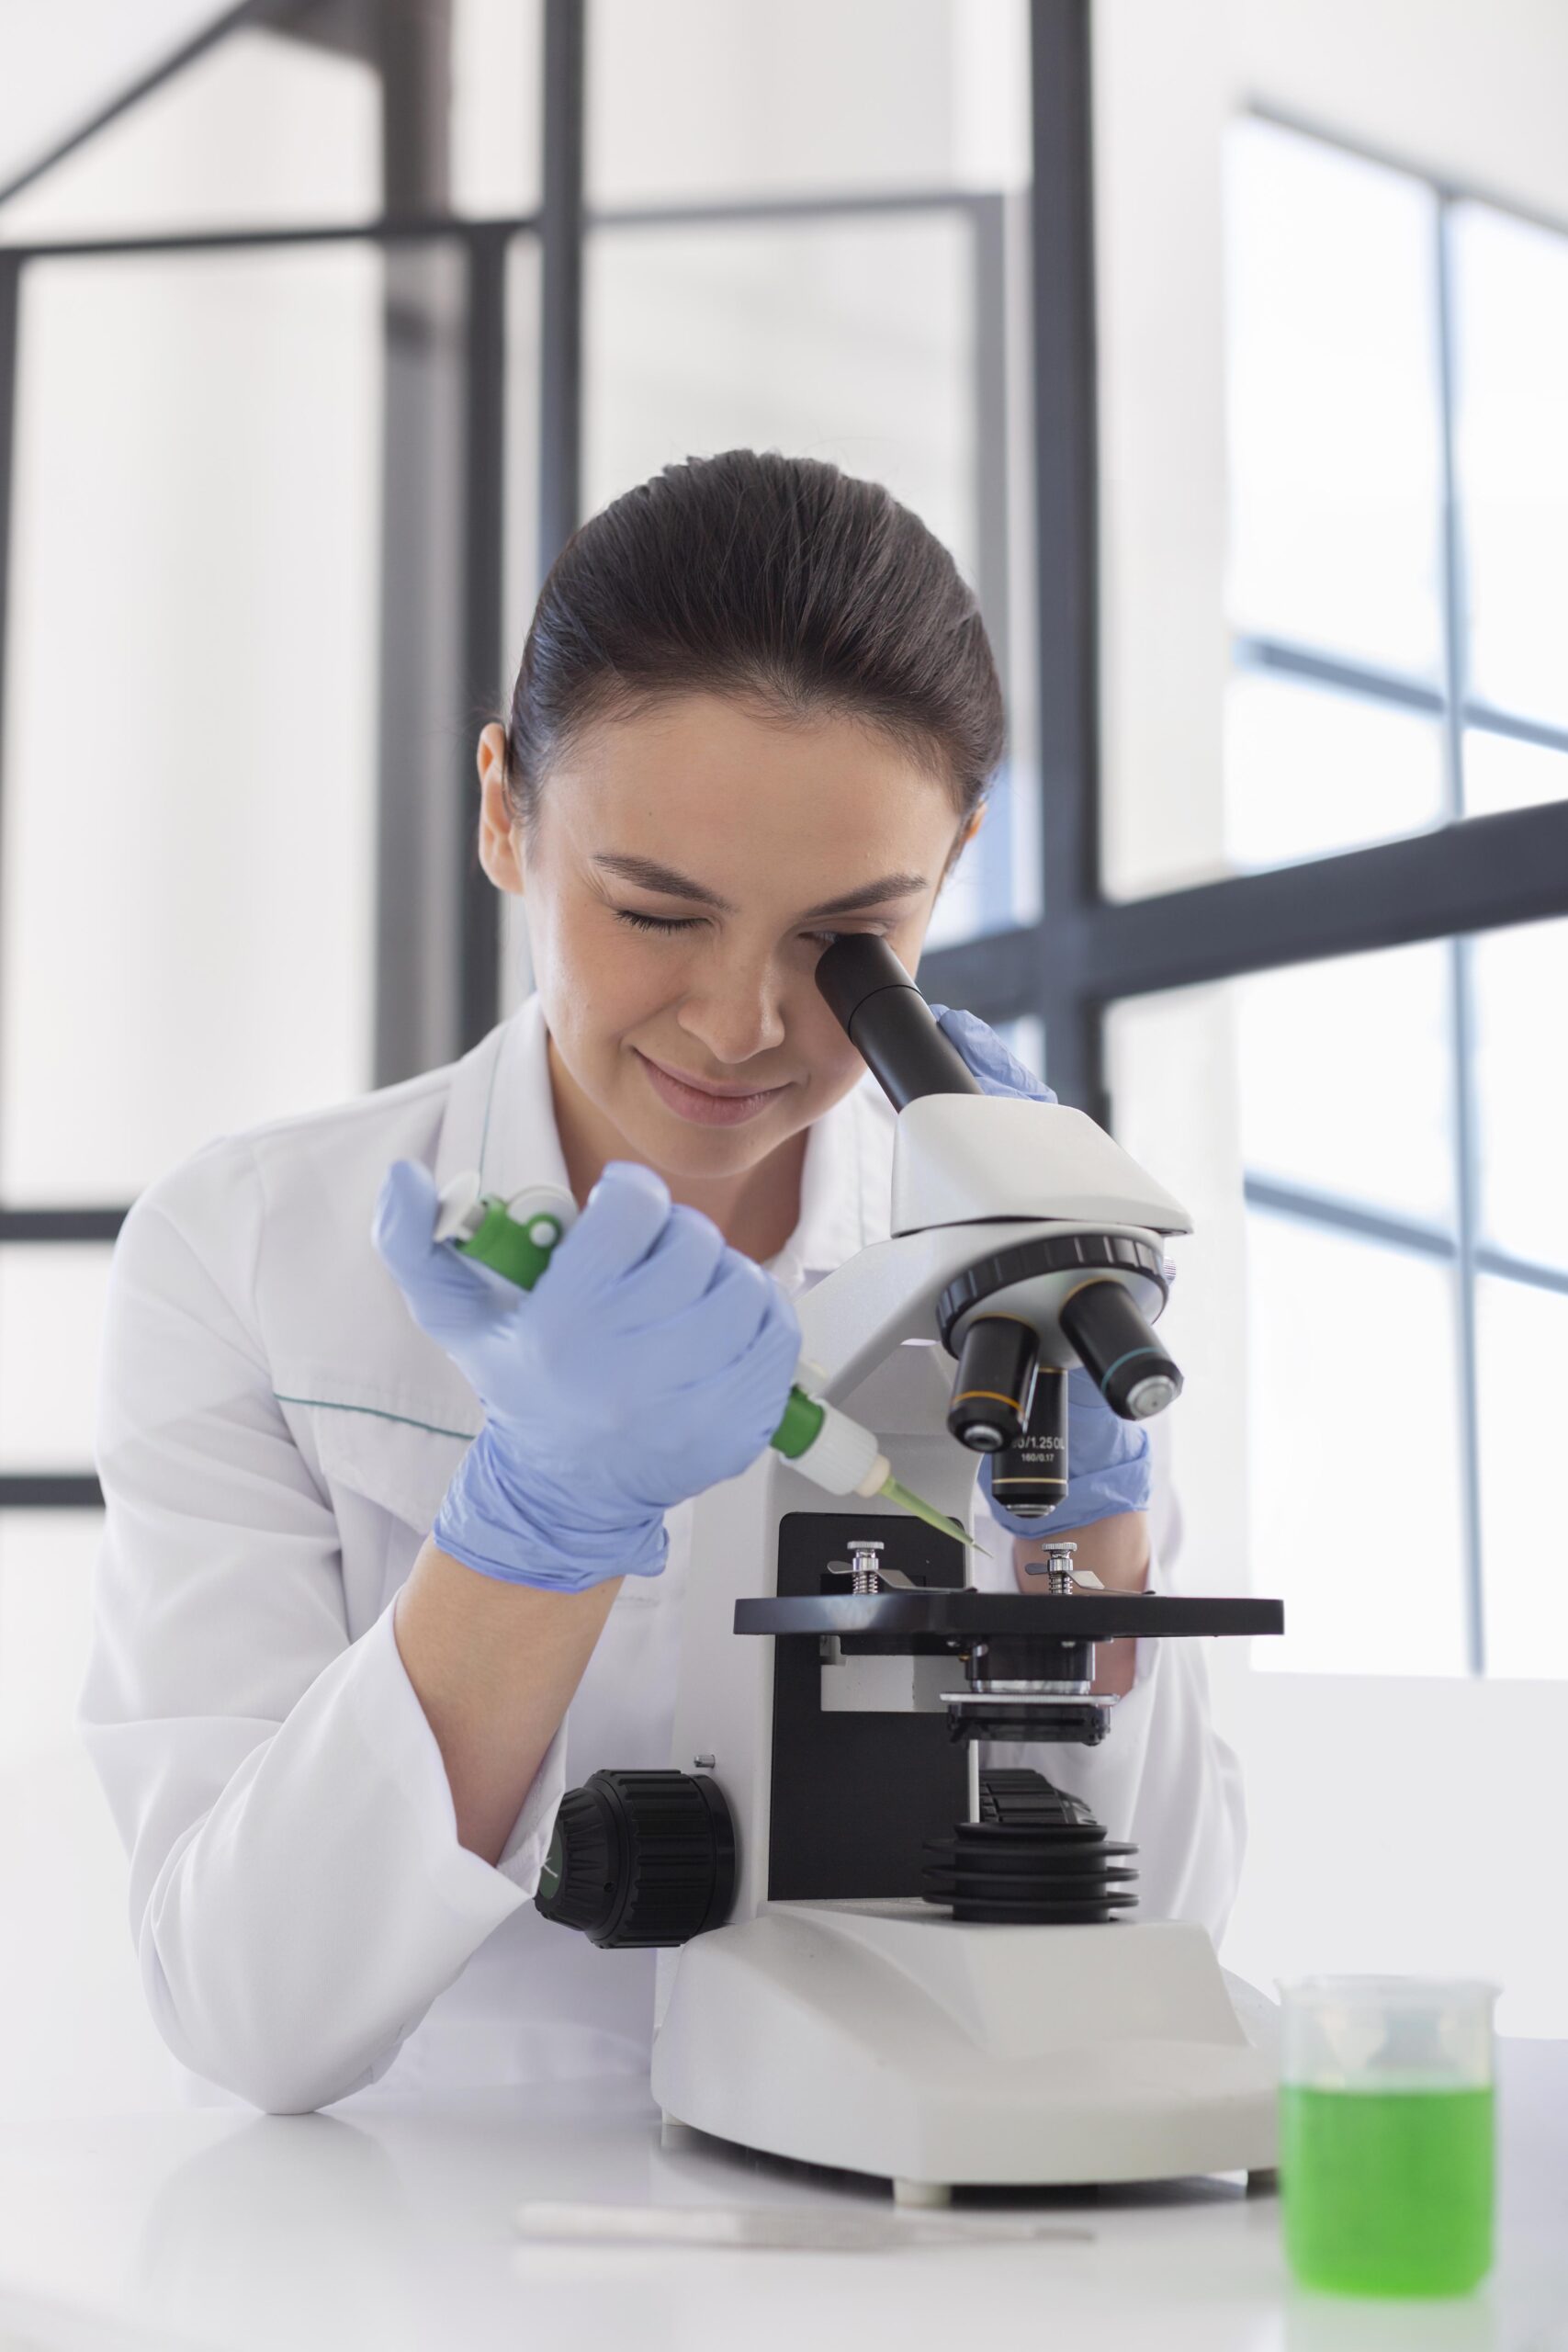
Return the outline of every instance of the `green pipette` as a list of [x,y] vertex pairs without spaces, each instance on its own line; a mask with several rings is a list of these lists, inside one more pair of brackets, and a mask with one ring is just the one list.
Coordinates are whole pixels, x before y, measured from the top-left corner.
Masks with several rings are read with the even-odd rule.
[[[979,1549],[960,1525],[897,1480],[873,1433],[797,1384],[791,1388],[783,1418],[770,1442],[795,1468],[830,1493],[883,1498],[964,1545]],[[445,1240],[528,1291],[537,1282],[576,1214],[575,1203],[558,1192],[536,1187],[507,1201],[481,1193],[477,1174],[455,1178],[441,1193],[434,1238]]]

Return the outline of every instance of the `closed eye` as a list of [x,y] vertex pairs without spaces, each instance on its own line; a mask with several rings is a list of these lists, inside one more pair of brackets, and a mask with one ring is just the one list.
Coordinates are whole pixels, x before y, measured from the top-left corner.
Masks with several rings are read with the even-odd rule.
[[627,909],[615,909],[615,912],[619,920],[634,929],[647,933],[671,933],[697,926],[701,919],[692,918],[678,919],[662,917]]
[[[619,921],[635,930],[647,933],[670,935],[702,926],[703,918],[670,918],[625,908],[617,908],[613,910]],[[838,931],[825,929],[818,932],[803,933],[801,936],[818,947],[824,948],[842,934]]]

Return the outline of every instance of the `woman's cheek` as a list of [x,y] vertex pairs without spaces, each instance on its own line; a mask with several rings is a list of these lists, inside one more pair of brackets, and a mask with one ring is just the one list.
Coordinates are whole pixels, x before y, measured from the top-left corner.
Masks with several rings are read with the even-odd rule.
[[819,1002],[818,1009],[825,1017],[819,1023],[814,1017],[807,1054],[811,1072],[809,1116],[818,1117],[850,1092],[865,1074],[865,1065],[840,1026]]

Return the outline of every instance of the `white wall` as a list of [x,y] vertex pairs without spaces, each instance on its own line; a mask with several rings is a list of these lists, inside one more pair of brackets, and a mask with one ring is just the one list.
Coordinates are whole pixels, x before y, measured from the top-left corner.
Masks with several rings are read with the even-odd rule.
[[[1515,202],[1568,220],[1568,9],[1544,0],[1100,0],[1096,17],[1103,478],[1107,862],[1112,888],[1131,895],[1222,865],[1220,723],[1225,658],[1224,360],[1220,134],[1233,110],[1258,100]],[[1347,1611],[1343,1676],[1258,1674],[1231,1645],[1217,1645],[1212,1664],[1219,1719],[1247,1764],[1253,1843],[1226,1961],[1259,1981],[1314,1967],[1482,1972],[1505,1984],[1500,2023],[1517,2033],[1568,2033],[1568,1984],[1557,1877],[1558,1792],[1568,1775],[1568,1696],[1560,1684],[1359,1676],[1354,1614]],[[1169,1314],[1191,1374],[1168,1435],[1188,1526],[1188,1573],[1194,1589],[1269,1591],[1269,1562],[1247,1557],[1245,1268],[1232,992],[1220,987],[1128,1009],[1111,1025],[1118,1130],[1191,1205],[1199,1220]],[[1335,1540],[1334,1485],[1303,1463],[1302,1505]],[[1375,1413],[1347,1380],[1346,1446],[1375,1444]],[[1547,1482],[1540,1502],[1555,1532],[1562,1507]],[[1420,1462],[1395,1461],[1390,1478],[1419,1480]]]

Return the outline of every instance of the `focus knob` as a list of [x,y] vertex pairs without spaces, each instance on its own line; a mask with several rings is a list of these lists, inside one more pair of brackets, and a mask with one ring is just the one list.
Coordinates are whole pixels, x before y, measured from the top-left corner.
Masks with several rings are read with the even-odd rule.
[[543,1917],[582,1932],[602,1948],[678,1946],[728,1917],[735,1891],[736,1842],[732,1817],[722,1792],[713,1780],[669,1770],[604,1770],[562,1798],[535,1900]]

